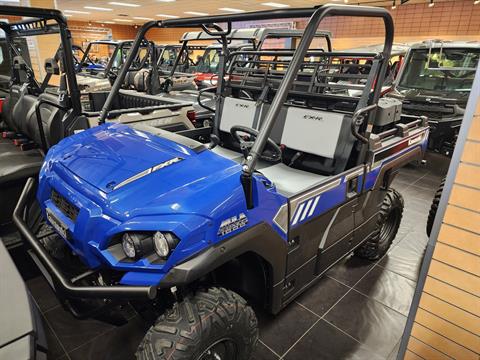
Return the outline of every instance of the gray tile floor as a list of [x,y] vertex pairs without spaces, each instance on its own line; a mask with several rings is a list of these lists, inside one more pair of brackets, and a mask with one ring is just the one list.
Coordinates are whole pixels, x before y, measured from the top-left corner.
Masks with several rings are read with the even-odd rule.
[[[430,156],[428,166],[408,167],[401,170],[392,185],[404,195],[405,209],[402,224],[392,247],[384,257],[375,262],[369,262],[350,256],[328,272],[327,276],[278,315],[274,317],[259,311],[260,339],[254,356],[255,360],[287,359],[394,359],[398,351],[399,343],[405,324],[427,240],[425,229],[427,214],[435,191],[446,171],[448,164],[443,157]],[[60,306],[44,280],[38,276],[33,276],[27,283],[44,317],[50,349],[49,359],[132,359],[135,348],[146,330],[146,325],[126,308],[126,315],[132,319],[125,325],[116,327],[94,320],[76,320]]]

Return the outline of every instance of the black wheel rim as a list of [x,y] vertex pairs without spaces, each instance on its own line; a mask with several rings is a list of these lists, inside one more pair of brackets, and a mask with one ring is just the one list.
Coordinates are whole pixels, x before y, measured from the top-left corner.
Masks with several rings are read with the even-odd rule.
[[388,241],[391,237],[395,235],[396,229],[398,225],[399,219],[399,210],[397,209],[392,209],[388,214],[383,224],[382,225],[380,232],[380,242],[383,243],[386,241]]
[[233,340],[228,338],[226,338],[217,341],[211,345],[199,356],[197,360],[235,360],[237,357],[237,351],[236,346]]

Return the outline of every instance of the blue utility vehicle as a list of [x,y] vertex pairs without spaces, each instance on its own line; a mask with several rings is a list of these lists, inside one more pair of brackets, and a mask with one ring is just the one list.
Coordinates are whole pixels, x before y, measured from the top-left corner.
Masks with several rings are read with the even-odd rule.
[[[425,118],[401,115],[401,103],[394,99],[379,99],[393,41],[393,21],[388,11],[382,8],[357,6],[325,5],[312,8],[288,9],[149,22],[142,27],[121,71],[126,72],[145,32],[154,27],[200,27],[220,38],[225,49],[232,22],[301,17],[310,18],[298,46],[293,50],[243,50],[233,53],[227,75],[218,77],[215,120],[209,144],[193,140],[197,128],[181,135],[143,125],[104,124],[69,137],[50,149],[41,170],[38,186],[33,178],[27,182],[14,214],[14,221],[31,248],[31,254],[67,309],[78,317],[115,314],[116,306],[128,301],[153,324],[136,351],[138,359],[250,359],[258,336],[257,318],[250,304],[255,303],[275,315],[319,279],[326,271],[351,252],[368,259],[377,259],[386,253],[396,235],[403,212],[403,197],[390,186],[400,166],[423,157],[429,130]],[[328,16],[374,17],[383,22],[386,34],[383,49],[377,53],[348,53],[349,58],[369,59],[361,74],[340,71],[347,65],[332,60],[345,54],[312,48],[312,40],[321,21]],[[100,123],[108,114],[110,105],[121,87],[121,72],[104,106]],[[348,96],[344,89],[362,87],[359,96]],[[31,217],[39,206],[41,215],[36,222]],[[351,85],[351,77],[366,80],[360,84]],[[343,78],[348,81],[337,83],[332,78]],[[227,28],[222,28],[214,23],[225,23]],[[361,66],[354,62],[347,66]]]

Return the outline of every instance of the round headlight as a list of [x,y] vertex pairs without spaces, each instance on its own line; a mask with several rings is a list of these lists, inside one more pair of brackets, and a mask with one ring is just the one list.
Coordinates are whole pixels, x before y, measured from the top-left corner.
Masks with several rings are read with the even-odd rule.
[[167,257],[170,251],[168,240],[165,235],[161,232],[157,231],[154,235],[153,237],[154,243],[154,249],[157,254],[161,257]]
[[132,237],[127,233],[123,235],[122,240],[122,246],[125,253],[129,258],[135,258],[136,256],[136,252],[134,240],[133,241]]
[[122,246],[126,256],[132,259],[147,256],[153,252],[153,245],[152,236],[150,232],[131,232],[129,233],[125,233],[122,238]]

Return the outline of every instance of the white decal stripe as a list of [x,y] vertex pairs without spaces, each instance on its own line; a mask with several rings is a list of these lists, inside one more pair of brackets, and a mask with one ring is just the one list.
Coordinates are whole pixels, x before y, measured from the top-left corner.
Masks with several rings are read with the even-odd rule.
[[305,203],[301,203],[299,207],[292,222],[292,225],[294,225],[298,222],[300,215],[301,214],[303,209],[305,205]]
[[311,205],[313,201],[313,199],[310,199],[307,203],[306,207],[305,208],[301,217],[300,221],[303,221],[306,217],[309,211]]
[[309,217],[312,216],[316,208],[320,198],[320,195],[318,195],[315,199],[313,204],[308,215]]

